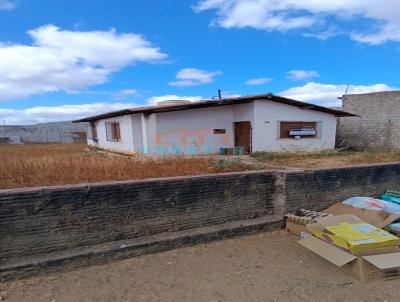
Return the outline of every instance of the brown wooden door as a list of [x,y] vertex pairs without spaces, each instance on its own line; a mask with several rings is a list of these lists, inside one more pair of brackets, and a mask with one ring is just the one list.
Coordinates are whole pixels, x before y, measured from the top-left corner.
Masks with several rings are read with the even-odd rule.
[[249,121],[244,121],[242,122],[235,122],[234,124],[235,136],[235,147],[244,147],[246,155],[247,154],[251,154],[252,150],[251,149],[252,142],[251,144],[251,136],[252,131],[251,124]]

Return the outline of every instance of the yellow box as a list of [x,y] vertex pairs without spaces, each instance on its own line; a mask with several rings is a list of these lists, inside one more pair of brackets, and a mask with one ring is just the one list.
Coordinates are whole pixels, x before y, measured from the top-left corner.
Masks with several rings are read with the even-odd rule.
[[307,225],[307,229],[315,236],[353,253],[370,249],[387,247],[399,245],[400,243],[400,238],[397,237],[389,233],[370,224],[364,222],[352,215],[337,215],[317,219],[317,222],[312,224]]

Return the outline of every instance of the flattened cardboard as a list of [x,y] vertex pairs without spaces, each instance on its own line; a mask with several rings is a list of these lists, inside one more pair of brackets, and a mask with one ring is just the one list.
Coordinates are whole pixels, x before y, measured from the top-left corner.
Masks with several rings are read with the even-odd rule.
[[359,218],[351,214],[347,213],[346,213],[342,215],[337,215],[322,217],[317,219],[316,222],[320,224],[325,228],[330,226],[337,225],[342,222],[346,222],[351,224],[358,223],[362,222],[363,221]]
[[400,213],[394,214],[387,213],[382,211],[378,211],[359,208],[349,205],[341,203],[337,203],[332,206],[323,212],[328,213],[334,215],[348,214],[352,214],[356,216],[362,220],[371,224],[379,228],[383,228],[392,223],[400,219]]
[[350,262],[358,258],[346,252],[345,252],[334,246],[312,236],[303,239],[299,241],[301,245],[312,251],[333,264],[339,267],[341,267]]
[[368,256],[355,256],[345,252],[342,250],[324,241],[314,237],[308,237],[299,241],[300,244],[333,264],[352,276],[362,282],[366,282],[375,280],[396,279],[400,278],[400,252],[374,255]]
[[400,267],[400,253],[388,253],[390,254],[385,254],[366,256],[361,257],[364,259],[375,266],[380,269],[387,269],[391,268]]

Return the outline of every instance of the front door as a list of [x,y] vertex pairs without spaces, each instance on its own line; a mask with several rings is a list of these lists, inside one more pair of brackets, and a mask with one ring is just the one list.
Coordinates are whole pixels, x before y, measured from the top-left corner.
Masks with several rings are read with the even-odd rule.
[[249,121],[244,121],[242,122],[235,122],[234,124],[235,136],[235,147],[244,147],[244,150],[246,154],[251,154],[251,135],[252,131],[251,124]]

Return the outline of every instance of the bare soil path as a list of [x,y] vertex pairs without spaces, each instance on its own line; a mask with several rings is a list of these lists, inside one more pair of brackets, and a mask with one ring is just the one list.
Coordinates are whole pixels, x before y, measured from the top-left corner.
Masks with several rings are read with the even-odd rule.
[[145,256],[69,272],[0,284],[0,295],[4,301],[17,302],[62,302],[107,301],[111,302],[128,301],[160,301],[164,302],[197,301],[211,302],[236,301],[271,301],[296,302],[303,301],[328,302],[332,301],[373,302],[377,301],[398,302],[400,295],[400,281],[382,281],[363,284],[346,275],[330,264],[298,245],[293,238],[288,238],[284,232],[280,231],[232,239]]

